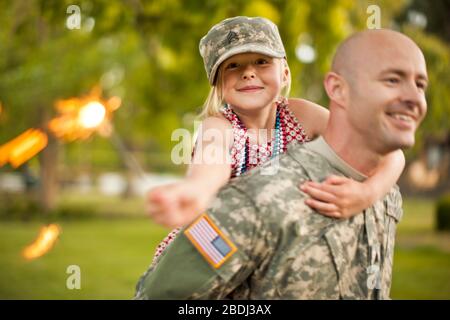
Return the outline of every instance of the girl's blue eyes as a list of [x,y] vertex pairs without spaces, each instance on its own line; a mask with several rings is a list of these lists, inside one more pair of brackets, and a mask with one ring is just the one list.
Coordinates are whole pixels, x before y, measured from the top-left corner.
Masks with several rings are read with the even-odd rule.
[[226,68],[227,69],[232,69],[237,67],[238,65],[239,64],[231,63],[227,65]]
[[[240,67],[240,64],[238,63],[231,63],[227,65],[225,69],[232,69]],[[266,60],[264,59],[259,59],[254,62],[255,65],[262,65],[270,63]]]

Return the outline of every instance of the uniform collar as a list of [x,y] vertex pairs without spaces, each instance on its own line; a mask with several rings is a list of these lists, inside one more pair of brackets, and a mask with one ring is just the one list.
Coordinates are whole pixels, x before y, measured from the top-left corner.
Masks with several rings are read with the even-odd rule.
[[361,182],[368,178],[367,176],[358,171],[352,167],[337,155],[333,149],[329,145],[321,135],[318,138],[310,142],[304,144],[305,148],[321,155],[330,162],[330,164],[345,175],[352,178],[357,181]]

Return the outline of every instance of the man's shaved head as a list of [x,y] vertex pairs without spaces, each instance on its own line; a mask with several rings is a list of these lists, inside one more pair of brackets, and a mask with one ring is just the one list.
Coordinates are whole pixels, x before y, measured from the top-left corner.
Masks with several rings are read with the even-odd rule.
[[388,58],[393,50],[397,50],[407,55],[416,54],[420,55],[424,64],[425,61],[421,52],[417,45],[408,37],[396,31],[385,29],[367,30],[355,33],[344,41],[337,49],[333,60],[331,70],[343,76],[348,81],[352,81],[358,71],[364,71],[366,67],[375,67],[378,59]]

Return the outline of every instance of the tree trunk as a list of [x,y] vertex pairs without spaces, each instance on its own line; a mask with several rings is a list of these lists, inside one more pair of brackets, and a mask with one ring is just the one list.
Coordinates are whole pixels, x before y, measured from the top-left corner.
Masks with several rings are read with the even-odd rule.
[[40,163],[40,182],[39,199],[40,205],[44,212],[47,213],[54,209],[55,210],[58,191],[58,178],[57,174],[58,158],[58,147],[59,143],[57,139],[47,130],[46,125],[48,121],[48,110],[42,108],[43,112],[43,130],[45,130],[48,136],[48,146],[42,150],[39,157]]
[[57,167],[58,141],[50,136],[49,139],[48,146],[41,152],[40,159],[40,175],[41,177],[40,194],[39,200],[41,205],[41,208],[47,213],[55,208],[57,195],[58,191],[57,174]]

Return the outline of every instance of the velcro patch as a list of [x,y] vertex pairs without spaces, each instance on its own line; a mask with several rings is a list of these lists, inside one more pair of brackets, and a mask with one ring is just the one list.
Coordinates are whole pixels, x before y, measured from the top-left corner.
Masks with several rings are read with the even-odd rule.
[[213,267],[217,269],[235,253],[237,249],[231,241],[226,237],[206,214],[203,214],[183,232],[201,254]]

